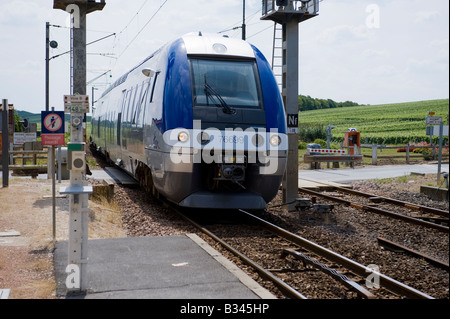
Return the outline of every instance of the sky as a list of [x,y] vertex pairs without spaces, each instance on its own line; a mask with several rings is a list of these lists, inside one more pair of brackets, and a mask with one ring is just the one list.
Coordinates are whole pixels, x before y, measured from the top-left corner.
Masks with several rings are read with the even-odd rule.
[[[348,101],[373,105],[449,98],[449,0],[323,0],[320,4],[320,12],[318,16],[300,24],[299,93],[315,98],[332,99],[339,102]],[[190,32],[221,33],[233,38],[241,38],[241,29],[232,29],[242,25],[243,13],[243,0],[107,0],[104,10],[89,14],[87,21],[87,43],[106,37],[107,38],[88,46],[87,67],[88,94],[92,95],[93,86],[95,101],[109,85],[164,44]],[[51,58],[70,50],[69,13],[53,9],[53,0],[0,0],[0,99],[7,99],[16,109],[37,113],[45,109],[45,24],[50,21],[50,39],[58,42],[58,48],[50,50]],[[247,41],[259,48],[270,62],[272,57],[273,35],[273,21],[261,21],[261,0],[246,0]],[[65,54],[50,60],[50,106],[63,111],[63,96],[70,94],[70,54]]]

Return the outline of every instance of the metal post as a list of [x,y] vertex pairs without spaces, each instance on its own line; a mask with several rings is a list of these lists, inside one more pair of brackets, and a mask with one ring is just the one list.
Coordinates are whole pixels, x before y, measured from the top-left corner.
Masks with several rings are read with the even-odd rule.
[[442,156],[443,138],[443,121],[441,121],[439,129],[439,141],[438,160],[438,164],[437,181],[438,186],[440,183],[441,168],[442,162]]
[[8,115],[8,100],[3,98],[2,123],[2,171],[3,187],[9,187],[9,137],[8,122],[9,124]]
[[298,8],[298,2],[294,7],[294,0],[290,0],[282,6],[275,8],[275,1],[271,0],[262,0],[263,14],[262,20],[271,20],[283,25],[283,84],[282,89],[283,99],[288,117],[288,156],[287,167],[282,186],[283,190],[283,200],[287,205],[287,209],[291,211],[295,210],[295,202],[298,192],[298,142],[299,138],[298,133],[298,116],[299,70],[299,23],[305,21],[318,15],[319,9],[319,0],[302,1],[302,6]]
[[62,157],[62,148],[60,144],[58,147],[58,155],[57,159],[58,165],[58,183],[61,184],[62,176],[61,178],[62,171],[62,167],[61,163]]
[[[297,20],[292,19],[282,26],[285,30],[286,38],[285,65],[286,73],[284,78],[285,82],[284,86],[286,89],[285,107],[287,115],[293,115],[298,114],[298,99],[299,91],[298,87],[299,79],[299,25]],[[288,158],[283,191],[283,196],[286,203],[291,203],[287,205],[287,209],[291,211],[295,210],[295,200],[298,196],[298,144],[299,138],[297,130],[288,132]]]
[[243,0],[243,16],[242,33],[242,40],[246,41],[246,15],[245,17],[246,13],[246,2],[247,1]]
[[[69,217],[69,231],[68,268],[73,270],[74,268],[78,269],[77,275],[79,280],[79,286],[75,285],[69,288],[74,292],[85,292],[87,289],[88,278],[87,277],[88,247],[88,195],[93,191],[77,190],[80,189],[89,188],[85,176],[85,170],[75,170],[72,168],[70,175],[70,190],[60,191],[60,193],[70,194],[69,208],[70,212]],[[86,21],[88,13],[103,9],[105,2],[73,0],[54,0],[54,8],[63,10],[71,13],[73,23],[71,29],[71,95],[86,95]],[[70,152],[70,146],[75,146],[78,151],[85,150],[86,128],[85,124],[86,118],[86,113],[71,113],[71,140],[68,151]],[[84,117],[84,124],[80,126],[80,121]]]
[[373,144],[372,147],[372,165],[377,165],[377,145]]
[[45,88],[46,99],[45,103],[46,111],[48,112],[50,108],[49,105],[49,61],[50,57],[49,56],[50,28],[50,24],[48,21],[46,24],[46,76],[46,90]]
[[[79,266],[80,272],[80,291],[86,291],[88,282],[87,273],[88,247],[88,195],[84,194],[75,195],[71,195],[70,206],[70,236],[71,247],[69,247],[69,264],[75,264]],[[86,21],[87,13],[85,7],[80,6],[80,15],[79,13],[80,23],[79,28],[73,28],[73,87],[74,95],[86,95]],[[71,171],[70,182],[70,186],[86,186],[85,173],[78,171]],[[75,125],[71,125],[71,143],[84,143],[84,129],[79,130]],[[84,116],[84,114],[71,113],[71,124],[75,117]]]
[[[56,239],[56,195],[55,174],[55,146],[51,145],[51,153],[52,155],[50,161],[50,171],[52,182],[52,220],[53,240],[55,243]],[[56,108],[52,107],[52,112],[54,112]]]
[[410,164],[410,145],[409,141],[406,145],[406,163],[409,164]]
[[[49,86],[50,58],[49,54],[50,44],[50,23],[46,21],[46,59],[45,82],[45,109],[47,112],[50,110],[49,95]],[[49,148],[48,152],[47,175],[47,179],[53,178],[51,165],[54,163],[54,159],[53,150]],[[54,238],[55,241],[55,235],[53,238]]]

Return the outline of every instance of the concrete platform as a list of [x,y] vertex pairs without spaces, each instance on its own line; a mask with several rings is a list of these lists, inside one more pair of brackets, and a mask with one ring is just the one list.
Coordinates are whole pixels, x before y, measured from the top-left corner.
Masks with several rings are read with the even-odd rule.
[[91,171],[92,175],[88,176],[87,175],[87,179],[111,181],[118,184],[127,185],[138,185],[137,181],[134,179],[129,175],[123,171],[117,168],[113,167],[105,167],[104,169],[98,170],[93,170]]
[[[418,164],[416,165],[390,165],[362,167],[358,167],[353,169],[349,168],[335,169],[305,170],[299,171],[299,180],[303,180],[323,182],[327,183],[331,182],[343,184],[350,184],[355,181],[388,178],[392,178],[409,175],[413,173],[432,174],[436,174],[438,170],[438,164]],[[442,164],[441,172],[449,172],[449,164]]]
[[68,242],[57,242],[55,250],[55,270],[57,282],[57,296],[61,298],[92,299],[272,299],[276,298],[195,234],[190,234],[185,236],[153,237],[89,240],[88,255],[88,289],[87,294],[79,296],[68,295],[65,284],[66,275]]

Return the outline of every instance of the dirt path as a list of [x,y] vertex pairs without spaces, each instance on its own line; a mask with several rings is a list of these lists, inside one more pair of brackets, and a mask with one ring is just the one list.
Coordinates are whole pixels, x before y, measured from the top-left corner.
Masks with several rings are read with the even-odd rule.
[[[52,189],[51,180],[11,179],[9,188],[0,188],[0,233],[8,232],[13,230],[20,233],[20,236],[8,237],[0,237],[0,289],[11,289],[9,299],[47,299],[56,298],[55,291],[56,286],[53,271],[53,234],[52,201],[51,197]],[[90,201],[89,205],[90,211],[89,238],[125,237],[126,235],[122,228],[119,209],[106,203],[102,204]],[[68,240],[68,233],[69,201],[67,197],[56,198],[56,241]],[[57,184],[56,189],[56,195],[61,185]]]

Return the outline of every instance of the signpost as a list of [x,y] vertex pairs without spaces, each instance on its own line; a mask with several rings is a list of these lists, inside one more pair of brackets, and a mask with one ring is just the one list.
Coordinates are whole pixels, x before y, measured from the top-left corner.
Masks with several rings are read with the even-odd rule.
[[51,146],[65,145],[65,133],[64,116],[64,112],[46,111],[41,111],[41,124],[42,132],[41,137],[42,141],[42,145]]
[[70,96],[66,95],[64,97],[65,113],[89,113],[89,97],[86,95],[78,95]]
[[31,133],[27,133],[15,132],[14,135],[14,144],[19,145],[27,143],[36,142],[37,140],[37,133],[35,132]]
[[429,111],[428,115],[426,118],[426,124],[429,125],[437,125],[439,126],[430,127],[430,129],[427,128],[427,133],[429,133],[430,137],[430,141],[432,140],[432,136],[434,135],[438,135],[439,137],[438,164],[437,181],[437,182],[439,186],[440,180],[441,171],[442,163],[442,153],[443,141],[443,137],[445,134],[448,135],[448,126],[444,127],[442,117],[439,117],[435,116],[435,112]]
[[9,134],[8,125],[9,121],[8,116],[8,100],[3,98],[2,107],[2,114],[1,118],[2,122],[2,141],[1,146],[2,144],[2,173],[3,187],[9,187]]
[[426,124],[429,125],[438,125],[442,123],[442,117],[430,116],[429,115],[426,119]]
[[64,112],[54,111],[54,106],[51,111],[41,111],[41,144],[44,146],[51,146],[51,148],[48,159],[48,175],[51,176],[52,182],[52,207],[53,229],[53,240],[56,241],[56,202],[55,179],[55,146],[65,145],[65,137]]

